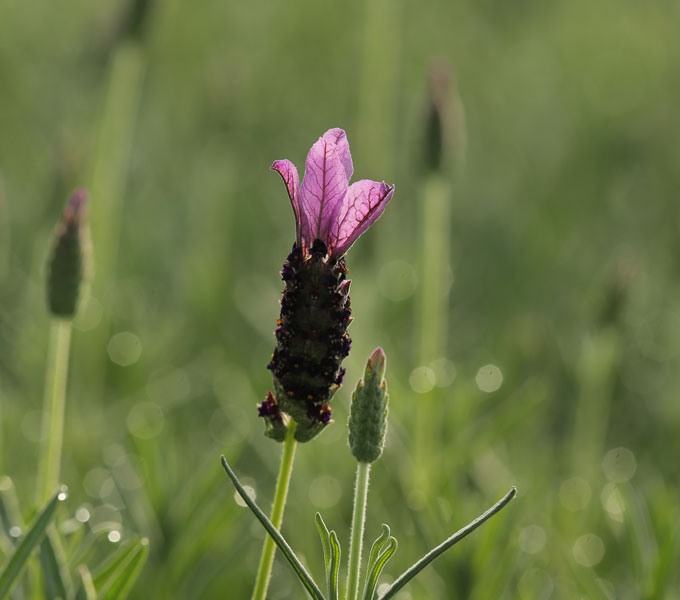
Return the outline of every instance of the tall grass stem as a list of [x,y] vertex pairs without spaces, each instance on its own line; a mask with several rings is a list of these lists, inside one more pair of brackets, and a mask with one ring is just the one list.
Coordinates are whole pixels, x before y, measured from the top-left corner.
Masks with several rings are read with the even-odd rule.
[[[450,259],[450,217],[452,189],[449,179],[442,175],[431,175],[424,180],[422,196],[421,228],[421,268],[422,284],[418,307],[418,366],[428,366],[435,360],[445,356],[447,344],[448,301],[451,272]],[[435,406],[436,392],[432,390],[421,395],[421,407],[416,413],[416,429],[412,480],[418,493],[426,496],[433,482],[428,469],[423,469],[423,465],[433,464],[429,457],[434,455],[433,447],[439,442],[438,425],[440,419]]]
[[[293,465],[296,447],[297,443],[294,436],[297,425],[296,421],[290,420],[283,447],[280,469],[277,481],[270,520],[277,530],[281,528],[285,506]],[[269,584],[276,546],[272,537],[267,534],[264,544],[256,577],[252,600],[265,600]]]
[[70,320],[52,318],[50,330],[46,374],[46,378],[42,427],[42,445],[36,490],[38,503],[42,504],[54,495],[59,483],[63,438],[66,391],[72,325]]
[[367,499],[371,463],[358,462],[357,466],[352,523],[350,539],[350,543],[346,600],[356,600],[359,592],[359,585],[360,567],[364,533]]

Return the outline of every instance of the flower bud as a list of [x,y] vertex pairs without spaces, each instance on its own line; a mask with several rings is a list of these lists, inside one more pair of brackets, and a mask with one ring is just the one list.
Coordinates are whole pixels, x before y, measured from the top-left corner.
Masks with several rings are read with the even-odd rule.
[[283,443],[285,437],[287,428],[284,422],[282,414],[274,396],[271,391],[268,391],[265,400],[258,405],[259,416],[264,418],[265,422],[265,436]]
[[352,455],[360,462],[369,463],[373,462],[381,456],[384,445],[386,430],[388,406],[388,398],[386,382],[384,376],[386,365],[386,357],[382,348],[378,347],[371,355],[367,361],[364,378],[359,381],[352,397],[349,421],[349,444]]
[[63,213],[54,235],[53,249],[48,264],[47,292],[49,309],[53,316],[63,318],[71,319],[75,316],[84,281],[86,278],[89,255],[89,233],[87,229],[87,193],[80,188],[71,197]]
[[427,101],[424,125],[423,165],[426,172],[431,173],[447,172],[452,166],[458,166],[464,161],[466,141],[465,136],[465,122],[463,105],[450,72],[450,68],[444,61],[435,61],[430,70],[429,90]]

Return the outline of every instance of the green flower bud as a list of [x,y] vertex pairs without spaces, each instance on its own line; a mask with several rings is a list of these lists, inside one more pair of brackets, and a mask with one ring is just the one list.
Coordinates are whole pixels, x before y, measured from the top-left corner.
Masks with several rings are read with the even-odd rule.
[[363,379],[359,381],[353,393],[349,421],[349,444],[352,455],[360,462],[371,463],[378,459],[381,455],[383,450],[386,431],[388,407],[388,398],[386,382],[384,378],[386,363],[386,357],[382,348],[378,347],[368,359]]
[[56,317],[71,319],[75,316],[84,281],[86,277],[89,255],[89,234],[86,223],[87,211],[87,193],[82,189],[74,192],[62,214],[62,218],[55,232],[53,248],[48,265],[47,293],[49,310]]
[[452,167],[460,166],[464,161],[466,145],[465,122],[463,105],[452,76],[450,67],[444,60],[438,60],[431,66],[429,86],[424,123],[424,133],[422,158],[424,170],[429,173],[446,173]]

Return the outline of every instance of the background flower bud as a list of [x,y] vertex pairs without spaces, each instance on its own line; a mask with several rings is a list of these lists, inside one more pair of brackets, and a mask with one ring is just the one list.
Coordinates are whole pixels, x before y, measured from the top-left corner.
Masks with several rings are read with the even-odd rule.
[[423,141],[423,153],[422,160],[424,169],[426,173],[448,172],[451,168],[461,165],[465,158],[466,144],[465,119],[463,105],[449,65],[441,58],[432,64],[429,75],[429,87],[423,125],[424,134]]
[[64,211],[60,222],[55,232],[53,246],[48,265],[47,296],[49,309],[53,316],[70,319],[75,316],[79,300],[82,295],[82,288],[88,270],[89,254],[89,235],[87,229],[87,193],[80,188],[71,197]]
[[378,347],[371,355],[367,361],[364,378],[359,381],[352,397],[349,421],[349,444],[352,455],[360,462],[371,463],[378,459],[381,455],[383,450],[386,431],[388,404],[388,398],[386,382],[384,376],[386,365],[386,357],[382,348]]

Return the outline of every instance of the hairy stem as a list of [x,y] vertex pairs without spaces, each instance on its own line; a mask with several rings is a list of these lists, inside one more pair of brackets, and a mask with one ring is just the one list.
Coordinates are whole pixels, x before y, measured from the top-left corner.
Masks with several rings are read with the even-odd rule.
[[357,467],[352,524],[350,540],[350,544],[346,598],[348,600],[356,600],[358,596],[360,568],[368,491],[370,471],[371,463],[358,462]]
[[[280,530],[282,522],[295,453],[296,443],[294,436],[297,423],[291,419],[287,431],[282,453],[281,464],[276,486],[275,495],[270,520],[276,529]],[[265,540],[257,573],[252,600],[264,600],[267,593],[276,546],[274,540],[268,535]]]
[[53,496],[59,483],[63,435],[66,389],[72,325],[71,321],[54,318],[51,323],[47,364],[42,427],[42,445],[36,490],[36,500],[40,505]]

